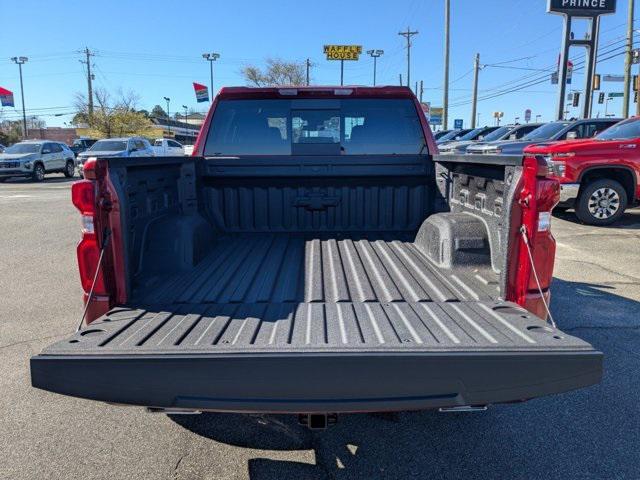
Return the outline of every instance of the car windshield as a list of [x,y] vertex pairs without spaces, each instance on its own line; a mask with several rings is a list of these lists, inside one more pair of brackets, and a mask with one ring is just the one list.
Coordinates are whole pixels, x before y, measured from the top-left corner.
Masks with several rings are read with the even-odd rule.
[[438,138],[438,141],[442,141],[441,142],[455,139],[457,137],[467,132],[468,131],[454,130],[453,130]]
[[508,126],[503,126],[486,135],[483,139],[483,141],[492,141],[499,140],[510,132],[514,129],[514,127]]
[[484,127],[480,128],[477,128],[468,132],[459,139],[461,141],[474,140],[485,131]]
[[25,143],[18,143],[5,149],[4,153],[11,154],[25,154],[36,153],[40,152],[41,144]]
[[565,128],[571,124],[571,122],[553,122],[542,126],[526,135],[523,139],[524,141],[535,140],[546,140],[551,138],[557,134]]
[[95,143],[89,150],[92,151],[123,151],[127,149],[127,143],[124,141],[102,140]]
[[640,138],[640,120],[635,119],[626,121],[613,125],[606,130],[595,137],[598,140],[627,140]]

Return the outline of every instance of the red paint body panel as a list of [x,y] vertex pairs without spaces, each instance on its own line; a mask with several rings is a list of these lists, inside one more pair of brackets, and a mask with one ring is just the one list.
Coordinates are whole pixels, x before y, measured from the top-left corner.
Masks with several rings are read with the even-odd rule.
[[[525,150],[525,154],[534,155],[550,155],[554,161],[561,161],[565,163],[565,172],[563,176],[555,178],[561,183],[581,183],[583,177],[586,173],[595,169],[604,170],[611,168],[624,169],[633,173],[635,198],[630,200],[631,204],[640,200],[640,139],[610,140],[589,139],[582,141],[567,141],[550,144],[529,146]],[[573,156],[563,156],[568,154]]]

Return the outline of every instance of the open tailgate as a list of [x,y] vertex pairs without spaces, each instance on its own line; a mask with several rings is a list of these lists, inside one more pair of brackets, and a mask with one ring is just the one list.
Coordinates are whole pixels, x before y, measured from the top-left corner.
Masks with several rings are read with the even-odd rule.
[[324,303],[188,305],[143,309],[118,308],[69,338],[55,343],[31,359],[32,386],[67,395],[108,402],[155,407],[248,412],[348,412],[417,409],[519,401],[584,387],[600,382],[602,374],[602,354],[583,341],[552,328],[515,304],[504,302]]

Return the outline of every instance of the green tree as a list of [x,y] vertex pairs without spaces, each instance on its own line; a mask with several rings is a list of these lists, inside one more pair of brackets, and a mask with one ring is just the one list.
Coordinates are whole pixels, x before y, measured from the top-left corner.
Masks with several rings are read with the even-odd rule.
[[160,105],[155,105],[152,110],[151,112],[151,116],[157,118],[167,118],[167,114],[164,110]]

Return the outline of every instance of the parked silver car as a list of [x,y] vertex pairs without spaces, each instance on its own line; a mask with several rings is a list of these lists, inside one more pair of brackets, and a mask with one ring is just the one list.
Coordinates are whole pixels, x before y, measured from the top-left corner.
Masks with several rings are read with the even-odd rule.
[[88,157],[151,157],[155,156],[154,150],[149,141],[141,137],[125,137],[123,138],[112,138],[99,140],[95,143],[87,150],[78,154],[78,159],[79,163],[78,168],[80,176],[83,177],[83,166]]
[[74,176],[76,163],[74,154],[65,143],[41,140],[32,140],[17,143],[5,149],[0,155],[0,181],[15,177],[29,177],[38,182],[43,181],[47,173],[62,173],[69,178]]

